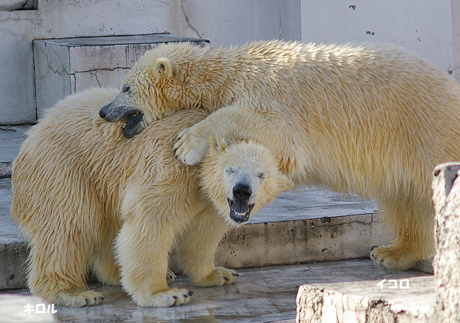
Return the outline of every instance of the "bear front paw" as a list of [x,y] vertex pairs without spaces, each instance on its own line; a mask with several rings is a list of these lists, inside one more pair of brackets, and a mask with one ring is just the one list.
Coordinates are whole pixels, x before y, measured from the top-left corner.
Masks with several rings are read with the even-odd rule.
[[93,290],[83,290],[79,289],[77,290],[71,290],[63,291],[59,292],[56,296],[55,304],[59,306],[78,307],[91,306],[100,304],[103,302],[104,298],[102,294]]
[[184,130],[179,133],[177,140],[173,147],[176,159],[183,163],[191,166],[199,164],[203,159],[208,150],[209,146],[209,138],[197,135],[192,127]]
[[196,279],[192,281],[195,286],[207,287],[212,286],[219,286],[232,284],[236,283],[238,275],[236,271],[228,269],[221,267],[216,267],[211,274],[202,279]]
[[139,295],[133,294],[133,298],[137,305],[144,307],[165,307],[178,306],[186,304],[191,300],[191,296],[193,295],[193,291],[185,289],[173,288],[166,291],[161,292],[148,296],[150,297],[145,296],[139,297]]

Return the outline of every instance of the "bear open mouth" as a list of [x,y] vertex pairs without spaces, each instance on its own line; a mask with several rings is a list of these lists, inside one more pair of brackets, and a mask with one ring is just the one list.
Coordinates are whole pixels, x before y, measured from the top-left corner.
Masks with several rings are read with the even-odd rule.
[[123,132],[126,137],[131,138],[143,131],[140,126],[140,122],[141,122],[143,118],[143,114],[140,110],[135,110],[127,114],[128,119],[126,123],[123,124]]
[[249,204],[239,201],[233,201],[229,199],[228,198],[228,202],[230,209],[230,218],[234,221],[239,224],[245,223],[245,222],[249,221],[250,216],[251,212],[254,207],[254,204]]
[[139,109],[131,107],[117,106],[112,103],[110,103],[100,109],[99,113],[100,117],[105,119],[110,122],[114,122],[122,120],[124,121],[123,126],[123,132],[126,137],[131,138],[138,134],[142,132],[141,122],[144,116],[143,112]]

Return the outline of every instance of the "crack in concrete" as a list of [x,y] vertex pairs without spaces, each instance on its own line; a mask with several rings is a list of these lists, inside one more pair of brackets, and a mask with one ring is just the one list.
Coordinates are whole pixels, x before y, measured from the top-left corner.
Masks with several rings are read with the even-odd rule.
[[[51,73],[57,74],[61,76],[66,75],[70,75],[66,68],[67,62],[64,62],[60,55],[56,52],[54,48],[50,46],[45,48],[49,51],[45,51],[41,45],[38,45],[33,47],[34,52],[36,50],[42,53],[40,56],[46,58],[46,63],[47,69],[45,69],[46,73],[39,75],[35,72],[37,80],[45,78]],[[54,53],[53,59],[56,58],[60,63],[61,69],[54,68],[55,65],[49,53],[50,52]],[[36,62],[34,57],[34,67],[35,71],[38,69],[42,72],[44,71],[41,67],[41,61]]]
[[76,75],[80,73],[96,73],[99,71],[108,71],[125,70],[129,70],[132,68],[130,67],[116,67],[112,68],[97,68],[86,70],[73,71],[68,75]]
[[200,39],[204,39],[199,33],[196,28],[194,28],[190,22],[188,17],[185,11],[184,6],[183,4],[184,0],[181,0],[181,10],[189,27],[195,32]]
[[94,75],[95,78],[97,83],[98,83],[98,86],[102,88],[102,85],[98,77],[97,71],[99,70],[97,70],[93,73],[89,73],[93,75]]
[[81,74],[89,74],[91,75],[91,79],[95,79],[99,87],[103,87],[108,85],[105,85],[100,81],[98,76],[98,72],[105,71],[113,72],[116,71],[120,71],[129,70],[132,68],[122,67],[117,67],[113,68],[99,68],[82,71],[74,71],[70,74],[68,75],[72,77],[73,90],[73,94],[77,92],[77,81],[79,80],[78,76]]
[[0,131],[11,132],[17,132],[17,130],[15,129],[10,128],[6,128],[0,127]]

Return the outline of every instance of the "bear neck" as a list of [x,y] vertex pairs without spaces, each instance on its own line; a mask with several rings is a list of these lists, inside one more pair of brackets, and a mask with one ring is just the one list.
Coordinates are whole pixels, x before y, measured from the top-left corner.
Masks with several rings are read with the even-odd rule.
[[[239,48],[221,49],[210,49],[197,61],[189,60],[189,71],[196,70],[196,65],[201,66],[198,72],[199,77],[195,84],[199,86],[200,90],[200,106],[211,112],[226,106],[237,104],[245,105],[250,104],[254,108],[264,109],[263,107],[253,106],[262,100],[247,102],[248,98],[252,98],[256,96],[264,97],[267,90],[278,86],[278,82],[273,77],[273,64],[268,60],[260,59],[270,54],[263,51],[264,45],[266,48],[267,42],[260,42],[245,45]],[[277,91],[270,91],[271,97]]]

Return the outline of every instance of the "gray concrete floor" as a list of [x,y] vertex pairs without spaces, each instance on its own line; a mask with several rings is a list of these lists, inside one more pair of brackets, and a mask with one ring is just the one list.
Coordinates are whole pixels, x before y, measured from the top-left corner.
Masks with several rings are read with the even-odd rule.
[[[239,270],[240,277],[237,284],[222,287],[200,288],[192,286],[190,281],[187,277],[179,276],[172,286],[192,289],[194,293],[191,302],[184,306],[169,308],[144,308],[136,306],[125,292],[118,286],[92,285],[93,288],[103,293],[105,297],[104,303],[98,306],[81,308],[68,308],[56,307],[58,313],[54,315],[58,322],[144,322],[171,323],[175,322],[186,323],[192,322],[203,323],[220,322],[235,323],[258,322],[285,322],[293,323],[296,316],[296,297],[299,286],[305,284],[313,284],[317,285],[345,282],[362,282],[368,291],[379,293],[380,288],[377,284],[380,280],[400,279],[414,277],[428,277],[416,284],[411,285],[411,291],[419,294],[419,298],[425,298],[428,305],[433,306],[435,300],[426,295],[434,295],[434,280],[425,274],[416,271],[392,272],[387,271],[368,260],[353,260],[310,264],[269,267]],[[16,294],[27,294],[26,290],[7,291]],[[352,292],[358,294],[365,292],[355,288]]]

